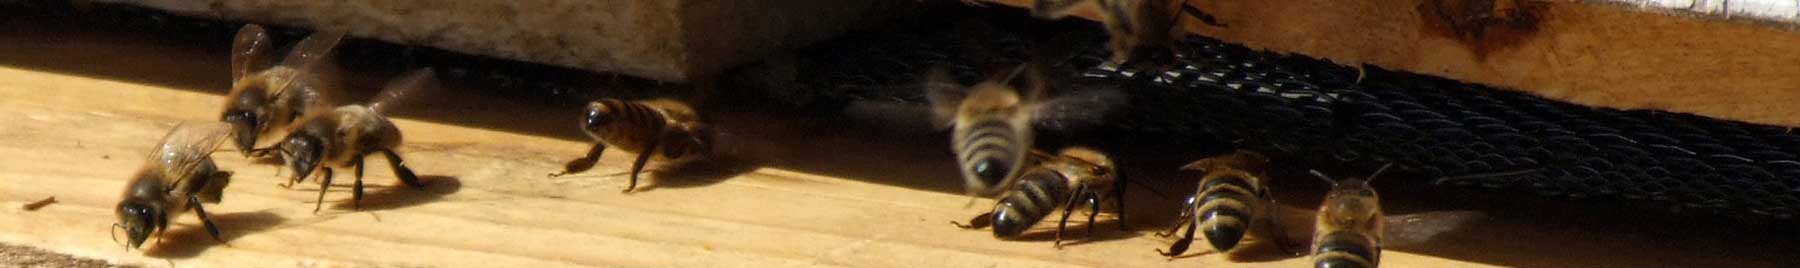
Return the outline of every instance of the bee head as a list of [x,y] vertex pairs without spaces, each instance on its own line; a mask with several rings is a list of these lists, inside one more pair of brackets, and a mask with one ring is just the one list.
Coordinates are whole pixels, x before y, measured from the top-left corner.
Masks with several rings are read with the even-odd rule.
[[610,124],[615,120],[615,116],[614,111],[617,109],[607,102],[592,102],[587,107],[583,122],[582,129],[591,134],[596,133],[602,128]]
[[118,222],[114,224],[114,228],[125,230],[127,235],[127,247],[132,248],[138,248],[156,229],[166,225],[166,215],[162,208],[153,201],[142,198],[130,198],[118,204],[115,212],[119,218]]
[[[266,127],[266,118],[263,111],[266,104],[265,95],[262,90],[244,90],[229,101],[225,110],[221,116],[221,121],[231,124],[235,138],[234,142],[241,152],[247,154],[253,148],[262,129]],[[260,83],[248,83],[252,86],[260,85]]]
[[299,181],[308,177],[313,170],[317,169],[321,162],[325,148],[323,143],[319,138],[301,133],[295,133],[295,135],[291,135],[280,144],[280,150],[286,163],[292,170],[295,174],[290,181]]
[[[1348,223],[1368,220],[1373,217],[1379,216],[1379,197],[1375,190],[1369,183],[1369,179],[1354,179],[1334,180],[1313,169],[1312,174],[1332,184],[1333,185],[1324,198],[1320,216],[1330,218],[1332,222]],[[1370,176],[1370,180],[1386,170],[1387,165]]]

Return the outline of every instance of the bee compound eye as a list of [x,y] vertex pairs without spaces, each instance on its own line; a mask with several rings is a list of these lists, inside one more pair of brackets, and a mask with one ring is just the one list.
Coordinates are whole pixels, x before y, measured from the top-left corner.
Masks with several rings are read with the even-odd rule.
[[613,119],[609,111],[603,105],[589,108],[584,117],[584,126],[588,128],[596,128],[610,123]]

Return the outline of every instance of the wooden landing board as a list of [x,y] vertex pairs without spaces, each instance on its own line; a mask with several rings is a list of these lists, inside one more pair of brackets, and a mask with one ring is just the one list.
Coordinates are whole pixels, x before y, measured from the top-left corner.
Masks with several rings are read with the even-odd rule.
[[[237,172],[222,204],[208,207],[228,240],[224,245],[210,241],[190,214],[179,216],[160,242],[149,242],[145,251],[127,251],[108,237],[108,228],[124,182],[158,138],[177,121],[211,119],[223,97],[215,94],[0,66],[0,142],[0,193],[0,242],[33,246],[80,256],[150,267],[294,267],[385,266],[425,267],[947,267],[1184,267],[1221,262],[1207,257],[1168,262],[1150,250],[1166,245],[1164,240],[1113,234],[1109,240],[1054,249],[1043,241],[999,242],[985,232],[960,230],[947,223],[978,213],[962,206],[970,200],[959,195],[771,168],[756,168],[710,177],[648,182],[643,193],[620,194],[624,172],[629,154],[607,154],[596,170],[577,176],[546,178],[565,159],[582,154],[584,142],[400,119],[408,143],[402,150],[411,166],[431,185],[422,191],[400,187],[384,165],[374,165],[367,171],[370,190],[359,212],[349,209],[346,172],[342,172],[321,213],[312,213],[317,184],[304,183],[291,189],[278,186],[277,166],[250,162],[229,151],[215,155],[223,168]],[[1484,265],[1391,252],[1390,265],[1480,267]],[[61,202],[34,211],[17,209],[21,204],[52,195]],[[1257,265],[1303,266],[1301,258]]]
[[[585,152],[585,139],[571,127],[578,109],[454,91],[423,102],[428,110],[399,109],[408,144],[399,149],[429,185],[424,191],[399,187],[384,165],[373,165],[367,172],[370,190],[359,211],[348,208],[348,180],[339,178],[320,213],[312,214],[315,184],[282,188],[276,166],[252,163],[228,151],[217,155],[220,166],[237,172],[222,204],[207,207],[224,230],[226,243],[210,242],[192,215],[180,215],[162,241],[139,251],[127,251],[107,237],[124,181],[162,134],[178,120],[213,120],[226,83],[224,51],[114,36],[94,36],[75,31],[0,34],[0,199],[0,244],[21,245],[75,256],[146,267],[1072,267],[1308,267],[1305,258],[1268,257],[1237,264],[1209,254],[1169,261],[1153,252],[1170,241],[1147,234],[1171,222],[1177,200],[1133,192],[1132,223],[1145,231],[1121,233],[1110,216],[1102,216],[1094,239],[1054,250],[1046,240],[1052,224],[1040,224],[1025,241],[998,241],[986,232],[955,229],[948,222],[967,219],[988,203],[966,208],[942,135],[916,135],[911,139],[861,135],[851,126],[819,123],[825,115],[721,114],[723,160],[651,174],[641,193],[619,194],[630,154],[608,153],[597,169],[578,176],[547,178],[565,160]],[[1718,224],[1666,224],[1658,214],[1576,208],[1573,204],[1511,195],[1493,196],[1433,188],[1383,188],[1384,207],[1399,215],[1444,209],[1496,208],[1489,220],[1471,223],[1422,244],[1392,248],[1383,254],[1385,267],[1794,267],[1796,242]],[[1143,178],[1175,178],[1168,171],[1189,159],[1137,160],[1168,157],[1157,155],[1121,155],[1148,168],[1130,170]],[[1291,206],[1311,206],[1321,188],[1283,188]],[[18,208],[51,195],[60,202],[32,211]],[[1163,189],[1192,188],[1192,182],[1170,179]],[[1307,224],[1293,224],[1289,231],[1303,236]],[[1318,185],[1310,178],[1299,178],[1293,185]]]
[[[1800,126],[1800,86],[1800,34],[1793,30],[1793,1],[1679,1],[1407,0],[1377,1],[1293,0],[1268,1],[1186,0],[1226,26],[1203,25],[1199,20],[1186,20],[1184,24],[1194,32],[1260,50],[1308,55],[1351,66],[1366,64],[1506,88],[1585,105],[1623,109],[1653,109],[1773,125]],[[1033,0],[989,0],[1017,6],[1028,6]],[[1737,14],[1728,21],[1724,14]]]

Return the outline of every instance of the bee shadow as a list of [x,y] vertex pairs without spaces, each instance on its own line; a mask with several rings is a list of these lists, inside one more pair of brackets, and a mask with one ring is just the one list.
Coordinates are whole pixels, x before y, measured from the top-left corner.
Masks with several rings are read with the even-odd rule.
[[[415,206],[435,201],[441,200],[444,196],[458,192],[463,186],[459,178],[452,176],[425,175],[419,177],[424,185],[421,189],[399,185],[382,187],[372,191],[366,192],[360,204],[348,199],[340,201],[333,205],[332,209],[370,211],[395,209]],[[350,188],[334,185],[334,188],[345,189]]]
[[145,249],[144,254],[151,257],[170,259],[182,259],[194,257],[216,245],[222,245],[229,246],[229,241],[247,234],[269,230],[289,220],[273,212],[265,211],[242,212],[213,214],[209,216],[219,229],[223,242],[214,240],[206,231],[204,227],[197,224],[185,224],[173,225],[161,235],[161,242],[156,242],[154,246]]
[[[1121,230],[1117,219],[1099,219],[1091,224],[1086,223],[1084,214],[1072,215],[1069,224],[1063,234],[1063,246],[1070,246],[1109,241],[1128,239],[1142,236],[1134,230]],[[1008,240],[1019,241],[1033,241],[1040,242],[1053,241],[1056,237],[1056,231],[1054,227],[1056,218],[1047,218],[1045,223],[1049,228],[1037,227]],[[1059,213],[1052,217],[1060,217]]]
[[675,165],[665,165],[654,170],[644,171],[651,176],[643,177],[649,179],[650,183],[641,185],[634,192],[646,191],[665,187],[674,188],[689,188],[706,186],[716,184],[730,178],[753,171],[761,166],[750,161],[737,158],[720,157],[701,161],[697,161]]

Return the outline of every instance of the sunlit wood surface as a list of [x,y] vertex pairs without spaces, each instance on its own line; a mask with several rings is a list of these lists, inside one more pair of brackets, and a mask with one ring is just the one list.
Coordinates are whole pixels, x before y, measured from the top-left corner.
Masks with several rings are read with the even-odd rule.
[[[210,241],[191,214],[178,216],[168,232],[141,250],[126,250],[107,236],[125,182],[160,136],[180,120],[215,120],[227,76],[223,51],[119,37],[64,31],[23,31],[0,37],[0,157],[0,242],[118,263],[151,267],[574,267],[1310,267],[1305,258],[1272,256],[1231,263],[1212,252],[1170,261],[1154,253],[1170,241],[1148,234],[1168,224],[1176,201],[1135,192],[1132,223],[1144,231],[1121,233],[1111,215],[1103,216],[1093,239],[1081,240],[1082,224],[1072,224],[1076,244],[1052,249],[1045,223],[1022,241],[998,241],[985,231],[964,231],[949,224],[980,212],[987,200],[967,208],[941,135],[916,135],[911,139],[865,135],[848,126],[803,116],[746,112],[721,116],[727,134],[720,149],[725,160],[678,168],[656,167],[638,193],[621,195],[630,154],[609,152],[595,171],[553,179],[544,176],[586,150],[586,141],[573,127],[578,106],[536,106],[527,101],[481,97],[454,90],[402,110],[398,123],[407,136],[401,152],[429,186],[422,190],[400,187],[384,164],[371,165],[366,180],[371,188],[359,211],[349,208],[348,173],[342,171],[321,212],[313,213],[316,183],[283,188],[275,165],[253,162],[225,150],[216,155],[221,167],[237,172],[222,204],[207,207],[224,232],[225,243]],[[1421,244],[1385,251],[1384,267],[1752,267],[1794,264],[1783,249],[1794,243],[1753,234],[1662,224],[1654,214],[1602,215],[1610,212],[1588,209],[1555,209],[1564,202],[1504,201],[1524,204]],[[1406,194],[1427,191],[1414,187],[1391,194],[1390,209],[1402,214],[1436,209],[1477,207],[1456,194]],[[53,195],[59,202],[31,212],[18,207]],[[1193,185],[1167,180],[1155,184],[1167,189],[1188,189]],[[1286,191],[1293,196],[1315,195],[1320,187]],[[1316,198],[1296,198],[1291,207],[1311,207]],[[1168,172],[1144,171],[1147,177],[1168,177]],[[1183,159],[1163,159],[1153,163],[1180,163]],[[1308,177],[1295,185],[1317,184]]]

